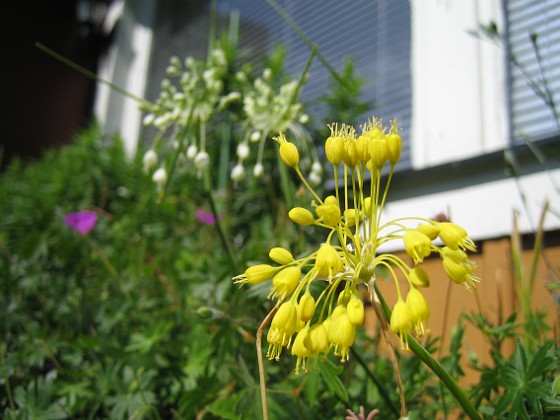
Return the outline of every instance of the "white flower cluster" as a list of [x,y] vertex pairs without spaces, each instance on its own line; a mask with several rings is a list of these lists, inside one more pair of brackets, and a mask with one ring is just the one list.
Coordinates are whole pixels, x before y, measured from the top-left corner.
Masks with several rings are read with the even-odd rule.
[[[272,70],[267,68],[252,83],[246,71],[238,71],[233,78],[228,71],[232,66],[222,49],[215,48],[206,62],[189,57],[182,62],[179,58],[173,57],[167,70],[168,79],[163,80],[160,96],[155,103],[141,106],[147,113],[144,119],[144,125],[155,127],[160,133],[153,146],[144,157],[144,171],[151,173],[154,168],[160,167],[151,174],[159,189],[173,175],[165,171],[165,157],[176,152],[179,166],[190,160],[199,178],[211,164],[211,157],[207,150],[206,125],[210,126],[213,117],[236,103],[241,104],[236,108],[229,108],[238,115],[230,121],[241,122],[242,135],[234,129],[234,139],[239,138],[236,148],[237,161],[232,167],[230,175],[235,184],[245,179],[247,162],[253,156],[253,176],[260,177],[264,174],[263,155],[265,142],[269,135],[289,128],[299,132],[304,131],[300,125],[307,123],[309,117],[302,112],[302,106],[298,98],[298,84],[295,80],[279,84]],[[171,151],[162,149],[164,136],[169,136],[174,147]],[[311,180],[320,184],[322,171],[312,171]],[[252,144],[256,144],[257,152],[251,154]]]

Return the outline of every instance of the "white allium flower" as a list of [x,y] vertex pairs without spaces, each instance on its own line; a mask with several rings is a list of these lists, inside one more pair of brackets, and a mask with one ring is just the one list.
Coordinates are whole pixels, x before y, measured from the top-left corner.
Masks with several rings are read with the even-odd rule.
[[143,123],[145,126],[149,126],[153,124],[155,117],[155,115],[153,114],[148,114],[144,117],[143,122]]
[[239,182],[243,180],[245,176],[245,171],[244,167],[240,162],[233,167],[231,174],[231,179],[236,182]]
[[243,83],[247,81],[247,77],[246,73],[242,71],[238,71],[235,75],[235,77],[239,82]]
[[309,116],[306,114],[302,114],[299,118],[299,122],[302,124],[307,124],[309,121]]
[[315,187],[321,184],[322,180],[322,179],[321,175],[316,173],[312,171],[309,176],[309,181],[311,185]]
[[317,161],[314,161],[311,168],[311,171],[319,175],[322,174],[323,170],[321,163]]
[[187,148],[187,152],[186,153],[188,158],[190,159],[194,159],[197,154],[198,150],[197,146],[194,143]]
[[167,114],[163,115],[165,116],[159,116],[155,118],[153,125],[158,128],[162,128],[167,122]]
[[256,178],[260,178],[264,172],[264,168],[262,164],[261,163],[257,163],[254,168],[253,170],[253,174]]
[[237,148],[236,152],[238,157],[240,160],[244,160],[248,158],[249,157],[250,151],[249,146],[245,143],[240,143],[237,147]]
[[253,131],[255,132],[251,133],[250,140],[252,142],[258,142],[260,140],[261,134],[259,131]]
[[146,171],[155,166],[158,162],[158,158],[157,154],[154,150],[150,149],[144,154],[143,159],[143,166],[145,171]]
[[154,173],[152,177],[153,181],[160,186],[164,185],[167,181],[167,172],[164,167],[159,167]]
[[208,167],[210,160],[208,153],[205,151],[201,151],[195,156],[194,161],[195,167],[200,171],[204,170]]
[[269,68],[265,68],[263,71],[263,79],[268,81],[269,80],[271,79],[272,75],[272,70]]

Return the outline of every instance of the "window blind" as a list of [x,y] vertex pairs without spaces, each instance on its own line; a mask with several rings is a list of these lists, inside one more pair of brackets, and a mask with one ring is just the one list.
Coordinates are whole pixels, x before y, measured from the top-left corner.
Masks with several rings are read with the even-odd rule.
[[[549,138],[559,133],[559,126],[551,107],[535,90],[539,90],[552,96],[558,107],[560,87],[560,0],[533,1],[529,0],[506,0],[505,5],[507,24],[507,34],[509,47],[514,60],[509,62],[511,84],[510,97],[512,133],[514,142],[519,143],[527,139],[534,141]],[[536,56],[537,49],[540,57],[540,66]],[[531,41],[534,34],[536,38],[536,42]]]

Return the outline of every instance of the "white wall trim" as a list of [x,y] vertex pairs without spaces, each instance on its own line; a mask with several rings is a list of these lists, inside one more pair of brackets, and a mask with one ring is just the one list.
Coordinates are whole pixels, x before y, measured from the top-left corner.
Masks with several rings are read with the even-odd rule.
[[[116,38],[107,55],[105,62],[100,65],[99,77],[109,81],[135,96],[140,98],[144,98],[148,76],[153,35],[153,21],[156,8],[156,0],[134,0],[136,1],[117,2],[114,7],[121,13],[118,23]],[[138,102],[133,99],[119,93],[104,84],[98,84],[97,88],[94,112],[102,128],[103,132],[108,134],[119,133],[123,139],[128,156],[132,156],[137,148],[142,121],[142,114],[138,109]],[[114,19],[115,11],[111,15]]]
[[506,88],[506,72],[504,52],[488,41],[479,39],[468,32],[478,29],[479,22],[486,24],[493,20],[501,24],[503,17],[499,0],[411,0],[412,44],[411,50],[412,82],[412,167],[419,169],[450,162],[505,148],[509,141]]

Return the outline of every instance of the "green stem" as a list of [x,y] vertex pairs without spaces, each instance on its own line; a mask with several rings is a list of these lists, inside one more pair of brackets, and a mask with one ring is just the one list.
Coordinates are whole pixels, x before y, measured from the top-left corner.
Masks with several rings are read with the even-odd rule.
[[[408,338],[408,343],[410,350],[416,354],[425,365],[436,374],[445,385],[461,406],[470,419],[477,420],[481,420],[480,416],[475,408],[467,398],[465,392],[452,377],[434,357],[413,337],[409,333]],[[380,301],[387,319],[390,319],[391,314],[391,310],[377,286],[378,285],[374,285],[375,291]]]
[[60,54],[40,43],[36,41],[35,46],[47,54],[82,74],[99,83],[103,84],[107,86],[113,90],[145,106],[151,103],[141,98],[106,80],[99,77],[99,76],[85,68],[70,60]]
[[233,248],[226,235],[225,230],[221,221],[219,212],[212,192],[210,188],[207,188],[206,191],[207,198],[215,221],[215,227],[219,235],[221,243],[229,258],[233,269],[236,274],[242,272],[240,266]]
[[353,347],[351,347],[352,357],[355,358],[365,371],[367,376],[369,377],[376,386],[382,398],[393,412],[396,416],[400,416],[399,411],[390,398],[389,394],[380,381],[373,373],[369,368],[366,363],[357,351],[355,351]]

